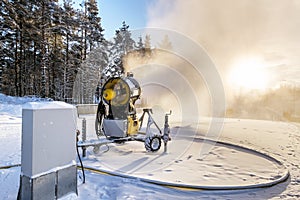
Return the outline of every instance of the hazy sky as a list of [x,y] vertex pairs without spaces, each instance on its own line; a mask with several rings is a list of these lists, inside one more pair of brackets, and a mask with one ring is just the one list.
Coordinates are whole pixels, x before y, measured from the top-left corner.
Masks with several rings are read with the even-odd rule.
[[205,48],[213,59],[224,76],[227,71],[240,63],[240,65],[244,64],[249,66],[259,60],[259,65],[262,65],[270,75],[271,80],[270,85],[282,82],[299,83],[300,77],[300,0],[125,0],[98,0],[103,27],[106,29],[105,36],[109,38],[113,36],[115,30],[121,26],[122,21],[126,21],[130,26],[131,29],[142,28],[148,26],[166,28],[180,32],[192,38]]
[[148,17],[147,26],[152,26],[172,29],[178,31],[191,37],[204,47],[213,59],[224,77],[226,72],[237,65],[247,65],[252,68],[251,64],[256,64],[260,65],[268,72],[270,81],[269,86],[282,82],[296,83],[300,84],[300,0],[188,0],[184,1],[178,0],[157,0],[148,11]]

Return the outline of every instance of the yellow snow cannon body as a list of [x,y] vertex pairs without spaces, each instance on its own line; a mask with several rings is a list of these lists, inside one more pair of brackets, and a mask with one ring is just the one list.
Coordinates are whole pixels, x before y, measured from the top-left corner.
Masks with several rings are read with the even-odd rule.
[[102,89],[102,95],[104,102],[109,106],[107,118],[103,120],[104,130],[109,136],[116,137],[124,137],[130,135],[137,135],[139,128],[139,121],[136,115],[135,103],[140,97],[141,93],[141,89],[139,83],[134,79],[132,74],[129,74],[125,77],[114,77],[109,79],[104,85]]
[[[168,117],[170,114],[165,114],[165,124],[163,132],[152,117],[152,108],[144,108],[141,117],[138,119],[135,104],[140,97],[141,93],[141,87],[137,80],[134,78],[132,73],[127,73],[127,76],[122,76],[109,78],[103,85],[101,92],[101,100],[98,106],[95,125],[96,131],[98,138],[105,136],[107,140],[106,143],[136,141],[144,142],[145,147],[147,151],[155,152],[159,150],[163,140],[166,152],[166,148],[167,143],[170,139],[170,130],[168,122]],[[142,130],[143,121],[145,116],[148,116],[148,120],[146,128],[144,132]],[[87,144],[85,145],[94,145],[97,152],[100,145],[105,143],[101,141],[95,143]],[[155,128],[151,127],[155,124]],[[80,145],[84,147],[84,144]]]

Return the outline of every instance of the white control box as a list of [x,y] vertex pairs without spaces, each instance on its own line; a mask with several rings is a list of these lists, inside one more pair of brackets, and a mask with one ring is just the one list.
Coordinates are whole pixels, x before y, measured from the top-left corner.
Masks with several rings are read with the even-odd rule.
[[45,102],[41,103],[37,102],[33,102],[25,104],[22,111],[22,150],[21,161],[22,163],[21,170],[23,174],[28,177],[33,177],[53,171],[56,171],[67,166],[74,165],[76,157],[76,128],[77,112],[75,107],[69,104],[53,101],[55,102]]

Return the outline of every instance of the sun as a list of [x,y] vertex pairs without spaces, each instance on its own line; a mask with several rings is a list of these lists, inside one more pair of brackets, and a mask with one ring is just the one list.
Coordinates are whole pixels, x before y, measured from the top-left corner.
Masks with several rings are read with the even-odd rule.
[[263,62],[262,63],[261,59],[255,58],[242,58],[237,61],[233,66],[229,74],[229,81],[231,85],[237,89],[259,90],[264,90],[267,88],[269,77]]

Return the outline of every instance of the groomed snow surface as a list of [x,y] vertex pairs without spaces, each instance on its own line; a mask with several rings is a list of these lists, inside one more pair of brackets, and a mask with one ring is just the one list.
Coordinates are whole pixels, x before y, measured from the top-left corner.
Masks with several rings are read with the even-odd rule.
[[[300,124],[271,121],[232,119],[225,119],[222,132],[218,140],[256,150],[267,154],[282,162],[291,174],[288,180],[271,187],[241,190],[223,190],[219,191],[203,190],[185,190],[156,185],[142,181],[143,179],[195,185],[218,186],[234,186],[260,184],[274,180],[284,173],[285,168],[274,161],[253,152],[220,144],[214,144],[200,139],[205,136],[210,124],[210,119],[201,118],[200,124],[171,124],[173,140],[169,144],[167,154],[163,154],[163,148],[155,153],[146,153],[142,142],[130,142],[122,144],[110,144],[109,149],[105,145],[101,147],[99,154],[94,154],[92,146],[87,149],[87,156],[83,159],[84,165],[95,169],[99,169],[121,174],[138,177],[140,179],[134,179],[101,174],[86,170],[86,183],[82,184],[82,174],[79,169],[78,192],[78,197],[74,195],[68,195],[63,199],[203,199],[300,199],[300,137]],[[8,97],[0,93],[0,166],[19,164],[21,159],[21,113],[22,105],[29,101],[45,101],[34,97],[20,98]],[[16,199],[19,185],[20,167],[15,167],[0,170],[0,199]],[[88,139],[95,138],[93,130],[94,116],[81,116],[78,120],[78,128],[81,129],[81,122],[83,117],[87,118],[88,130]]]

